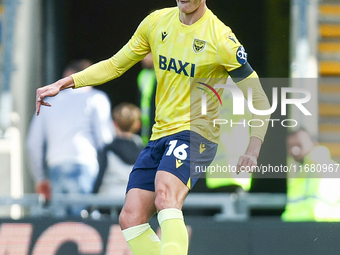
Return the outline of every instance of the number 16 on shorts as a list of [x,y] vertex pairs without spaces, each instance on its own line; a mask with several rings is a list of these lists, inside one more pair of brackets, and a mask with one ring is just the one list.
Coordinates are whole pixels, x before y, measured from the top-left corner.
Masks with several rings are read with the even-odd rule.
[[169,143],[169,148],[166,154],[166,156],[170,156],[173,154],[176,159],[176,168],[177,168],[184,164],[183,163],[182,161],[186,160],[188,156],[188,154],[186,150],[189,146],[188,145],[184,143],[178,146],[177,147],[178,140],[171,140]]

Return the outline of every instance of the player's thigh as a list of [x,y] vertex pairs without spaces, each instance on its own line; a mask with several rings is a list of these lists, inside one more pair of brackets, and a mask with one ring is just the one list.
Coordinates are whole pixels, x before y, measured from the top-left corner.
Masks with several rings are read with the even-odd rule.
[[147,223],[150,219],[156,212],[155,203],[154,205],[155,197],[155,192],[141,189],[137,188],[132,188],[127,192],[125,201],[124,205],[120,214],[119,221],[122,229],[124,229],[142,224]]
[[151,191],[155,191],[154,183],[155,177],[159,163],[163,155],[164,151],[163,147],[161,142],[157,141],[149,141],[145,148],[142,151],[137,159],[135,164],[129,176],[129,179],[127,187],[127,193],[131,189],[135,188],[145,190]]
[[197,166],[208,166],[211,162],[216,154],[217,144],[211,142],[195,132],[189,131],[183,131],[168,137],[167,136],[166,149],[163,155],[157,170],[155,185],[156,197],[156,209],[161,210],[167,208],[176,208],[181,209],[185,198],[189,191],[194,185],[202,173],[200,171],[196,172]]
[[217,144],[206,139],[197,133],[190,131],[183,131],[168,137],[165,146],[166,148],[158,166],[157,171],[165,171],[171,173],[184,183],[190,190],[192,188],[200,177],[203,172],[199,169],[204,169],[204,166],[209,166],[215,156],[217,148]]

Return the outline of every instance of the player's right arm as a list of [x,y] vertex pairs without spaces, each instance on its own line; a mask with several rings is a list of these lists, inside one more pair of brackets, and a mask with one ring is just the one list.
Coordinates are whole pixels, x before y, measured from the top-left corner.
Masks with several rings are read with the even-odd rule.
[[36,95],[36,111],[38,116],[39,114],[41,105],[48,106],[52,106],[43,100],[47,97],[52,97],[57,95],[61,90],[69,88],[77,88],[85,86],[93,86],[102,84],[118,77],[142,59],[150,52],[150,47],[148,42],[149,24],[149,16],[143,20],[130,40],[122,49],[109,59],[99,62],[91,66],[80,72],[71,75],[71,76],[61,79],[54,83],[38,89]]

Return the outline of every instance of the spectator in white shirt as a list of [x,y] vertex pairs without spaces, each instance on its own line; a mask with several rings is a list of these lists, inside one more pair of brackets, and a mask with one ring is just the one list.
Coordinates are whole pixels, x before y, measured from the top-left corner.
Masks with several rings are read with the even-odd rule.
[[[48,99],[52,106],[51,109],[45,109],[41,111],[39,116],[33,116],[30,126],[27,138],[27,147],[32,173],[35,181],[37,193],[43,194],[47,200],[53,199],[53,194],[60,193],[75,194],[92,192],[94,183],[98,175],[99,167],[97,157],[98,151],[102,150],[106,144],[111,143],[114,135],[114,128],[112,124],[111,111],[111,105],[108,97],[104,92],[88,87],[82,89],[61,91],[58,97]],[[92,64],[89,60],[79,60],[71,63],[65,70],[63,76],[66,77],[74,73],[84,69]],[[67,215],[79,216],[83,207],[79,206],[75,206],[68,209]],[[54,213],[59,216],[66,216],[66,212],[61,210]]]

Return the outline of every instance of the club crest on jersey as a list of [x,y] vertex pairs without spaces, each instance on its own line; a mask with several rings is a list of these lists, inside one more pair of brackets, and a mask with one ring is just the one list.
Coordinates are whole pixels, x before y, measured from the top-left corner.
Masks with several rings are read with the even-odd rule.
[[247,54],[243,46],[240,46],[237,51],[236,54],[237,61],[242,65],[244,65],[247,61]]
[[193,44],[193,49],[195,53],[200,53],[205,47],[206,43],[207,42],[202,40],[196,39],[194,39]]

